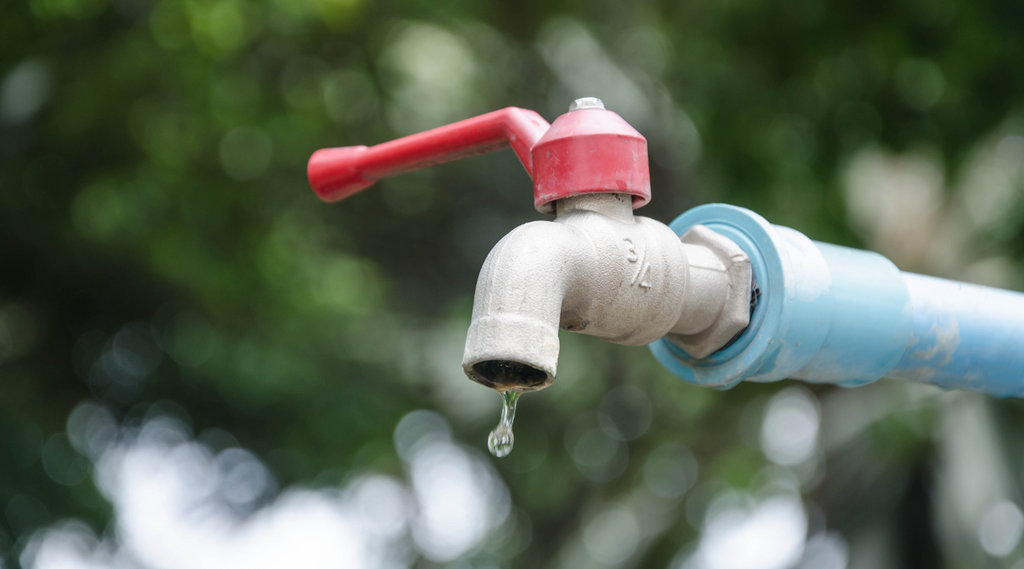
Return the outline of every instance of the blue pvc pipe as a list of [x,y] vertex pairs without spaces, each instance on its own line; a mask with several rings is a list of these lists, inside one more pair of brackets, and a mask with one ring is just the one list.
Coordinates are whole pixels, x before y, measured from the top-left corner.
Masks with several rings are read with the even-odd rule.
[[904,273],[903,277],[909,292],[913,316],[913,329],[909,345],[898,363],[889,373],[890,377],[929,382],[951,389],[965,389],[985,392],[1001,397],[1024,396],[1024,294],[908,273]]
[[793,229],[772,225],[750,210],[721,204],[710,204],[685,212],[670,225],[679,236],[700,223],[734,240],[749,256],[762,294],[747,329],[733,344],[704,359],[692,358],[666,337],[649,345],[659,361],[677,376],[697,384],[728,388],[743,380],[764,382],[790,378],[849,386],[864,385],[886,376],[931,383],[947,388],[981,391],[1003,397],[1024,395],[1024,294],[900,272],[891,261],[875,253],[815,242]]

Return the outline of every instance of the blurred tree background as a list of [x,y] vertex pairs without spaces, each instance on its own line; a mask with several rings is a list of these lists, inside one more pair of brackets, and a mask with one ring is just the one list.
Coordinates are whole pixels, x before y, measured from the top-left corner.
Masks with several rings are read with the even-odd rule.
[[904,269],[1020,290],[1024,277],[1024,4],[1010,0],[727,1],[265,0],[31,0],[0,5],[0,538],[3,567],[665,567],[697,569],[1024,567],[1022,405],[890,381],[852,390],[785,382],[720,392],[684,384],[659,367],[648,352],[564,333],[559,379],[551,388],[521,400],[515,452],[500,461],[485,454],[486,435],[498,420],[499,396],[463,378],[460,362],[477,273],[490,247],[515,226],[534,219],[530,181],[510,151],[486,155],[391,179],[339,205],[320,204],[306,185],[304,165],[316,148],[381,142],[510,105],[534,109],[552,121],[578,96],[599,96],[649,139],[654,201],[641,212],[665,223],[691,206],[718,201],[744,206],[815,239],[878,250]]

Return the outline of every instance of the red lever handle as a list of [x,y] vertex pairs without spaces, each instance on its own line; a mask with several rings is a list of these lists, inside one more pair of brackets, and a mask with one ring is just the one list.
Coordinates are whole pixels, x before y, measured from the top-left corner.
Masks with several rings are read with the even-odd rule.
[[315,193],[325,201],[341,200],[370,186],[379,179],[462,158],[511,146],[534,182],[535,207],[541,212],[552,213],[554,201],[574,195],[600,192],[629,194],[633,196],[634,209],[650,201],[650,183],[646,140],[618,115],[600,106],[581,108],[560,116],[551,126],[534,111],[511,107],[371,147],[359,146],[322,149],[315,152],[309,160],[307,174]]
[[550,127],[549,123],[534,111],[511,107],[503,109],[371,147],[358,146],[322,149],[315,152],[310,159],[307,168],[308,179],[316,194],[325,201],[341,200],[370,186],[379,179],[511,146],[528,172],[532,176],[532,161],[530,150]]

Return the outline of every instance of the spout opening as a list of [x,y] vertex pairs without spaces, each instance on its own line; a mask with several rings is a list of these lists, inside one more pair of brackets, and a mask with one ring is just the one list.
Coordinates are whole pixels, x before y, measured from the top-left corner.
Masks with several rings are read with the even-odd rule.
[[546,372],[533,366],[524,363],[508,360],[484,360],[471,365],[465,368],[466,374],[471,380],[501,392],[510,391],[524,392],[542,389],[554,381],[554,377]]

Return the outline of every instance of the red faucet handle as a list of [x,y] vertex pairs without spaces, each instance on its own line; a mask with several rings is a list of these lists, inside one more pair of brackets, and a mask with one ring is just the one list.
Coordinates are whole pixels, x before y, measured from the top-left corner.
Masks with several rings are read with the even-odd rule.
[[370,186],[379,179],[462,158],[511,146],[534,182],[535,208],[544,213],[553,213],[555,200],[590,193],[618,193],[632,195],[634,209],[649,202],[651,193],[646,139],[617,114],[606,110],[597,98],[578,99],[567,112],[550,125],[534,111],[511,107],[370,147],[360,146],[323,149],[316,151],[309,160],[307,174],[315,193],[325,201],[341,200]]
[[369,149],[365,145],[346,147],[328,148],[317,150],[310,158],[307,168],[307,175],[314,192],[325,201],[335,201],[343,199],[374,184],[375,180],[365,178],[360,165],[360,157]]
[[367,188],[380,179],[478,154],[497,150],[511,146],[528,172],[532,175],[532,159],[530,150],[551,126],[537,112],[513,107],[503,109],[370,147],[358,146],[321,149],[312,154],[307,167],[308,179],[315,193],[325,201],[338,201]]

